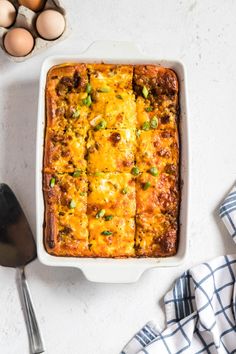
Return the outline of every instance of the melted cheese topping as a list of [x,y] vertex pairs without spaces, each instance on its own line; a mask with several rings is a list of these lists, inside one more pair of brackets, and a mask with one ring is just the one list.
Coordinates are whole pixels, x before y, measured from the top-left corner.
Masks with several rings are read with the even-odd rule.
[[100,91],[104,91],[105,88],[107,88],[114,92],[132,90],[133,67],[129,65],[109,65],[97,64],[88,65],[90,76],[90,81],[91,85],[95,90]]
[[88,213],[93,215],[97,215],[100,210],[104,210],[106,215],[129,217],[135,216],[136,211],[135,190],[135,183],[134,179],[132,175],[127,173],[100,173],[97,175],[88,176],[89,185],[88,208]]
[[45,160],[45,169],[48,173],[54,171],[63,173],[64,172],[72,172],[78,169],[85,170],[87,166],[87,161],[85,160],[86,148],[86,144],[85,140],[86,132],[82,130],[75,131],[71,129],[65,131],[57,130],[47,130],[48,140],[48,145],[47,150],[48,154]]
[[51,108],[52,115],[51,117],[51,121],[48,125],[48,129],[50,125],[54,131],[62,131],[67,129],[71,129],[78,130],[78,129],[88,131],[89,127],[88,117],[89,109],[87,106],[82,103],[82,100],[87,97],[87,93],[80,93],[76,94],[74,93],[69,94],[66,102],[62,100],[58,101],[51,97],[48,100],[48,104]]
[[134,256],[134,250],[135,228],[135,223],[134,219],[125,218],[121,217],[114,217],[110,220],[107,221],[103,218],[96,219],[96,218],[91,216],[89,220],[90,246],[93,256],[113,257],[117,257]]
[[[155,130],[143,131],[141,132],[137,142],[137,152],[136,157],[137,165],[141,171],[145,171],[149,170],[153,166],[157,167],[158,173],[165,172],[166,165],[172,165],[177,166],[178,164],[179,153],[178,152],[178,138],[176,130],[172,129],[173,130],[167,130],[163,132],[159,130]],[[168,133],[167,137],[163,137]],[[162,135],[164,132],[164,136]]]
[[126,129],[124,130],[117,129],[115,130],[110,130],[106,130],[93,131],[89,131],[87,146],[88,152],[88,173],[101,172],[129,172],[134,164],[135,158],[136,142],[136,138],[135,131]]
[[[86,214],[87,210],[87,196],[88,186],[87,175],[81,172],[81,176],[75,177],[73,175],[65,174],[61,174],[55,173],[53,174],[47,174],[45,178],[45,191],[47,194],[48,204],[55,206],[56,210],[60,215],[64,215],[67,213],[71,214],[76,215]],[[53,181],[54,185],[51,186]],[[73,209],[71,206],[72,203]]]
[[[143,173],[137,178],[136,187],[136,192],[137,214],[150,213],[148,214],[154,215],[162,213],[167,213],[171,214],[177,218],[178,202],[178,185],[174,176],[163,173],[155,177],[148,173]],[[146,184],[149,183],[149,188],[145,189]]]
[[171,70],[152,65],[65,64],[54,67],[49,71],[46,88],[46,103],[47,107],[44,164],[45,230],[45,245],[48,252],[60,256],[91,257],[152,257],[173,255],[177,249],[178,214],[179,208],[179,154],[177,118],[178,110],[178,83],[175,73]]
[[171,101],[165,106],[161,100],[161,104],[157,103],[157,105],[153,105],[152,101],[148,99],[144,99],[144,97],[138,97],[136,101],[137,123],[137,128],[142,130],[146,123],[148,123],[152,126],[153,120],[157,120],[157,127],[152,129],[163,129],[172,128],[176,129],[176,112],[170,103],[174,103]]
[[88,242],[88,219],[86,215],[77,216],[68,214],[63,216],[59,216],[56,227],[57,227],[58,233],[56,249],[61,256],[89,256],[90,252]]
[[157,256],[161,253],[163,255],[170,255],[175,253],[176,249],[176,236],[177,231],[175,219],[172,219],[170,216],[162,214],[155,215],[149,214],[142,214],[137,216],[136,221],[137,228],[136,233],[136,248],[138,256]]
[[120,90],[119,93],[111,91],[104,93],[100,92],[96,94],[94,102],[91,108],[90,114],[88,118],[90,123],[91,128],[94,128],[101,120],[105,120],[107,128],[132,128],[136,126],[136,109],[135,98],[134,94],[129,92],[125,92]]

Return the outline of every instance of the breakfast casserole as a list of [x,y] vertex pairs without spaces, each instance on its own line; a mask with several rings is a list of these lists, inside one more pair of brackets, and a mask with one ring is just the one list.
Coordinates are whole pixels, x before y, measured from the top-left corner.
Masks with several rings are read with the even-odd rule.
[[174,255],[177,251],[178,242],[180,197],[179,176],[178,91],[178,80],[173,70],[154,65],[71,64],[64,64],[53,67],[48,73],[46,88],[46,120],[44,154],[43,185],[45,208],[44,239],[45,247],[48,253],[58,256],[91,257],[158,257]]

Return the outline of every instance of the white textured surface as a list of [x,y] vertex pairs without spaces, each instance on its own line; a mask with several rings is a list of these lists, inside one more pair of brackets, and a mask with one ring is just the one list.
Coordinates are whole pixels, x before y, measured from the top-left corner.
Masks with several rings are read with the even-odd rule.
[[[33,230],[35,229],[34,168],[38,78],[42,61],[47,55],[66,53],[71,54],[82,51],[94,40],[126,40],[136,42],[148,55],[179,58],[186,64],[189,92],[189,110],[192,169],[190,213],[190,255],[186,264],[176,269],[155,269],[144,274],[138,283],[129,285],[92,284],[86,281],[79,271],[71,269],[56,269],[44,267],[36,261],[27,267],[27,275],[48,354],[116,354],[135,331],[149,319],[156,318],[163,326],[162,297],[171,286],[174,279],[185,269],[192,265],[224,253],[234,253],[236,248],[215,213],[215,208],[236,179],[236,115],[235,94],[236,68],[235,64],[236,46],[235,36],[236,30],[236,4],[233,0],[202,1],[118,0],[96,0],[86,1],[66,0],[70,12],[74,30],[69,39],[41,55],[21,64],[12,64],[0,53],[0,180],[6,182],[13,188],[24,208]],[[28,353],[28,344],[26,332],[15,283],[15,270],[0,268],[0,352],[5,354]]]

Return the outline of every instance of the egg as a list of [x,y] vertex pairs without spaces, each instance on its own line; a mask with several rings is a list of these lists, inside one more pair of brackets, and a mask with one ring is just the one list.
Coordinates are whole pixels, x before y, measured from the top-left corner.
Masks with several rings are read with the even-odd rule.
[[30,53],[32,50],[34,46],[34,39],[31,33],[27,30],[23,28],[14,28],[7,32],[4,38],[4,46],[7,52],[11,55],[17,57],[23,57]]
[[16,10],[15,8],[11,2],[7,0],[0,0],[0,26],[5,28],[9,27],[14,23],[16,16]]
[[45,3],[45,0],[18,0],[19,4],[24,6],[32,10],[32,11],[36,11],[36,12],[42,9]]
[[43,38],[47,40],[54,40],[59,37],[61,36],[64,31],[65,27],[65,20],[63,15],[59,12],[58,11],[49,9],[44,11],[40,13],[36,21],[36,27],[39,35]]

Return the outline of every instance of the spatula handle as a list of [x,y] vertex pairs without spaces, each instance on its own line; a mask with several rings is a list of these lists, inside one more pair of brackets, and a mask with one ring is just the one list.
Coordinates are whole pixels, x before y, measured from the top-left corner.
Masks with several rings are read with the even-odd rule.
[[39,354],[44,352],[45,350],[44,349],[42,340],[39,328],[35,314],[30,294],[25,275],[24,268],[19,268],[20,274],[20,284],[22,293],[22,297],[23,309],[26,321],[29,338],[30,347],[31,351],[32,354]]

